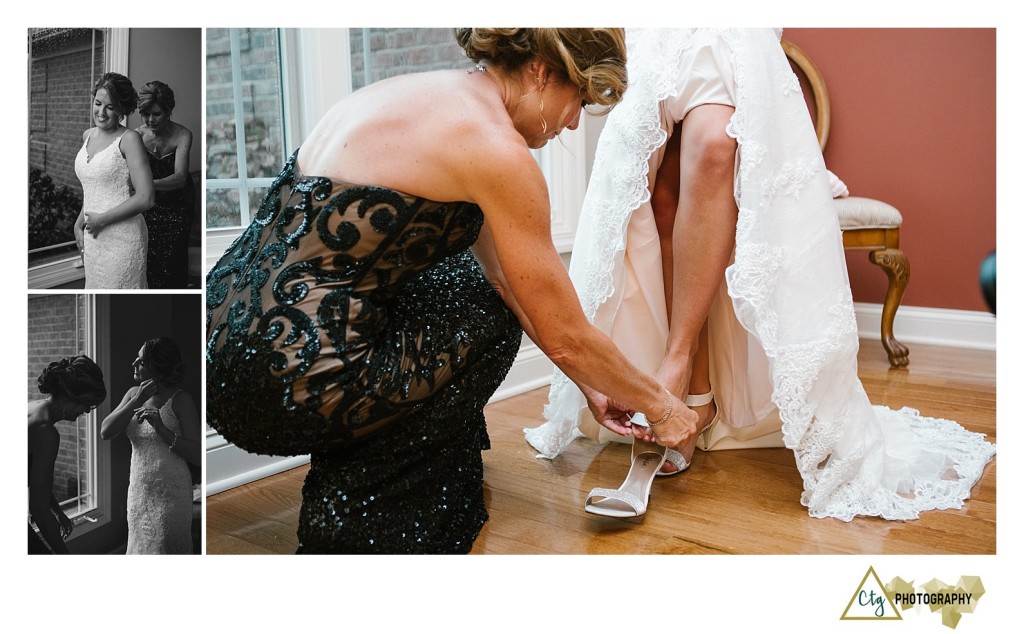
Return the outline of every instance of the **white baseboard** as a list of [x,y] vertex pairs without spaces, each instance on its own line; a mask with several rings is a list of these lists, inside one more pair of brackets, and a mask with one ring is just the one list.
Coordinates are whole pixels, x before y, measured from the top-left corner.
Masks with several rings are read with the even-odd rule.
[[[897,311],[893,328],[895,337],[901,342],[987,350],[996,350],[996,317],[988,312],[906,306],[901,306]],[[858,334],[862,339],[880,340],[882,304],[854,303],[858,327]]]
[[505,380],[491,398],[489,402],[496,402],[550,384],[554,365],[540,350],[533,342],[528,339],[524,338],[523,343],[510,371]]
[[278,456],[261,456],[248,453],[231,444],[224,444],[220,447],[206,450],[206,483],[205,494],[208,496],[300,466],[309,462],[309,456],[282,457]]

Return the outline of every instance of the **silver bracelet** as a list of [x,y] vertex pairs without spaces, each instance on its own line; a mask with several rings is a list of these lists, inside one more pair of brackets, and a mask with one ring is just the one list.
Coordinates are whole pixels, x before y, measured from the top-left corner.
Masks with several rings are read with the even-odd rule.
[[168,450],[170,451],[174,448],[180,437],[180,435],[176,433],[174,433],[174,437],[172,441],[168,446]]

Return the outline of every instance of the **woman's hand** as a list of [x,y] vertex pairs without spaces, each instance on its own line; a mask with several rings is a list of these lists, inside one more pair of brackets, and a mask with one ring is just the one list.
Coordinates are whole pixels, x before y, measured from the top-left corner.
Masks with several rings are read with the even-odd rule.
[[166,426],[163,423],[158,409],[154,408],[140,407],[135,412],[134,418],[138,419],[139,422],[146,421],[158,432]]
[[84,214],[84,229],[91,234],[94,238],[98,237],[99,233],[106,225],[105,214],[96,214],[88,212]]
[[634,413],[605,395],[585,386],[580,388],[586,398],[588,406],[595,420],[602,426],[619,435],[629,435],[633,433],[633,428],[630,418]]
[[138,412],[150,397],[157,393],[159,386],[154,380],[148,379],[141,382],[139,386],[131,388],[125,393],[119,405],[108,415],[103,420],[100,427],[101,438],[109,440],[121,434],[131,423],[141,423]]
[[[687,408],[681,400],[672,395],[672,412],[665,421],[649,427],[634,425],[632,430],[634,437],[663,446],[676,449],[682,447],[699,432],[697,427],[700,418],[697,413]],[[647,419],[651,421],[651,415]]]
[[68,538],[73,531],[74,527],[73,521],[59,508],[53,509],[53,513],[57,520],[59,526],[61,538],[65,540]]
[[159,385],[152,379],[148,379],[141,382],[138,389],[132,398],[133,403],[136,410],[140,409],[140,405],[144,403],[159,391]]
[[82,224],[76,220],[73,226],[73,230],[76,243],[77,247],[80,252],[84,251],[84,232]]

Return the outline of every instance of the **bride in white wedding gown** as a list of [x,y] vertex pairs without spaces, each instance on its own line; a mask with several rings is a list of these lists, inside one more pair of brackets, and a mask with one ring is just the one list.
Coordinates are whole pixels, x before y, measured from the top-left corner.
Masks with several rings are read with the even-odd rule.
[[[649,30],[627,32],[629,87],[602,132],[569,270],[587,317],[616,343],[642,371],[651,372],[679,397],[714,388],[715,400],[700,411],[702,422],[720,421],[700,437],[701,448],[785,446],[793,451],[805,487],[801,500],[812,516],[850,520],[857,515],[913,520],[923,510],[961,507],[996,447],[951,421],[928,418],[909,408],[897,411],[871,405],[857,377],[857,329],[837,217],[830,212],[831,194],[827,173],[801,91],[774,30]],[[677,158],[682,137],[683,191],[673,193],[684,218],[684,199],[704,199],[687,190],[687,118],[717,122],[734,149],[729,156],[729,213],[711,217],[713,225],[695,235],[696,221],[684,220],[666,229],[658,208],[658,169]],[[526,431],[527,440],[545,457],[552,458],[583,433],[603,441],[615,436],[595,424],[577,387],[556,369],[545,414],[546,424]],[[695,444],[680,448],[684,465]],[[707,281],[690,280],[702,268]],[[663,268],[662,251],[673,251]]]
[[148,234],[146,222],[141,214],[152,206],[154,199],[153,180],[145,147],[139,134],[120,124],[121,120],[136,110],[137,94],[128,78],[117,73],[105,73],[96,83],[92,92],[92,116],[95,126],[83,133],[83,144],[76,157],[75,170],[83,189],[83,207],[73,227],[78,248],[82,251],[85,270],[85,289],[147,289],[146,267]]

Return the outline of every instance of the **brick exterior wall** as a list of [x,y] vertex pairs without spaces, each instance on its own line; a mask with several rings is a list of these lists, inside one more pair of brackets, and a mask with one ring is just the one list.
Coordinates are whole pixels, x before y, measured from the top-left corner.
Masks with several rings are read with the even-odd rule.
[[[470,67],[469,60],[455,41],[452,28],[392,28],[388,29],[369,29],[370,64],[371,68],[370,83],[392,76],[433,70]],[[364,39],[364,29],[350,29],[351,63],[354,90],[365,86]]]
[[91,99],[92,77],[99,77],[103,72],[103,39],[98,37],[99,46],[95,52],[91,50],[92,39],[88,29],[72,29],[61,35],[52,35],[45,44],[34,45],[31,59],[29,124],[30,128],[30,167],[39,168],[51,176],[57,186],[67,186],[81,194],[80,183],[74,172],[74,160],[82,145],[82,133],[91,127]]
[[[28,400],[34,400],[46,397],[38,391],[38,376],[47,365],[64,357],[83,353],[85,337],[85,308],[84,297],[75,295],[39,295],[30,297],[28,303]],[[76,496],[80,490],[91,493],[91,485],[88,481],[79,482],[78,463],[88,465],[88,456],[92,450],[88,443],[87,417],[82,417],[77,422],[60,422],[56,427],[61,436],[60,448],[54,468],[54,496],[60,501]],[[83,469],[82,478],[88,477],[88,471]]]
[[[285,150],[283,143],[284,135],[281,106],[280,64],[276,29],[241,29],[239,33],[243,122],[245,129],[245,144],[248,157],[248,177],[275,177],[280,170]],[[207,178],[234,178],[238,176],[232,67],[230,52],[230,33],[228,29],[207,29],[206,82]]]

